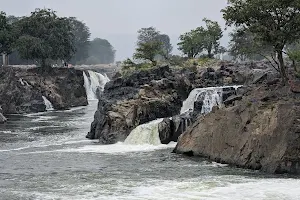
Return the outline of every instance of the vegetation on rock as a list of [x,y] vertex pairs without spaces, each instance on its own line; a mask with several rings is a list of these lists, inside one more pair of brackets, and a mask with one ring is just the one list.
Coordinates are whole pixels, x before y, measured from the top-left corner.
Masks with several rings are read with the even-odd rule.
[[273,51],[276,53],[277,57],[276,63],[284,83],[288,81],[287,68],[283,56],[285,46],[300,39],[300,4],[299,0],[281,1],[283,0],[266,0],[262,2],[261,0],[229,0],[229,4],[226,8],[222,10],[224,19],[227,21],[227,25],[234,25],[238,27],[242,27],[250,31],[254,36],[254,41],[261,41],[270,45],[273,47]]

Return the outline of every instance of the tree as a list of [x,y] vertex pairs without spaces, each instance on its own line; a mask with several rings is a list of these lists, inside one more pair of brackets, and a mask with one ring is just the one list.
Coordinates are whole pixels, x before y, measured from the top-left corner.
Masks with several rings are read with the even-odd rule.
[[16,48],[20,54],[23,59],[37,60],[43,68],[49,69],[54,61],[61,60],[70,60],[75,52],[74,36],[72,32],[73,30],[69,20],[65,18],[58,17],[55,12],[49,9],[37,9],[28,17],[26,17],[17,22],[17,25],[20,32],[20,37],[18,38]]
[[180,37],[179,49],[180,50],[186,55],[190,58],[194,58],[205,51],[206,51],[209,58],[213,58],[214,54],[216,54],[220,52],[220,40],[223,36],[221,27],[220,26],[217,22],[209,20],[205,18],[203,21],[206,25],[206,28],[201,26],[182,35]]
[[82,61],[86,60],[89,56],[89,52],[88,54],[89,49],[89,45],[90,31],[86,24],[80,21],[73,17],[69,17],[71,18],[68,18],[69,22],[70,23],[72,28],[72,32],[74,36],[74,41],[76,52],[74,56],[72,57],[71,62],[75,64],[81,61]]
[[98,38],[96,38],[90,42],[89,52],[89,56],[88,61],[89,59],[90,64],[109,64],[114,62],[115,58],[115,52],[116,52],[113,47],[107,40]]
[[273,50],[271,45],[265,44],[263,42],[256,40],[254,40],[254,34],[249,31],[249,30],[241,28],[237,28],[231,33],[230,34],[229,51],[231,56],[232,56],[236,59],[241,59],[239,60],[245,61],[246,59],[253,60],[257,60],[268,59],[268,56],[272,56]]
[[148,27],[150,28],[143,28],[138,31],[138,38],[136,51],[134,55],[134,59],[145,60],[149,61],[154,65],[156,65],[157,59],[159,57],[164,59],[167,60],[169,59],[173,48],[170,42],[170,39],[168,35],[164,34],[162,34],[153,27]]
[[161,55],[164,59],[169,60],[169,59],[171,55],[171,51],[172,53],[173,48],[170,41],[170,37],[168,35],[164,34],[159,34],[157,37],[157,39],[162,45]]
[[299,68],[298,70],[297,64],[299,64],[300,62],[300,41],[297,41],[291,44],[289,44],[286,46],[287,54],[291,60],[292,60],[294,69],[296,73],[299,73]]
[[226,8],[222,10],[224,19],[226,20],[227,24],[245,28],[255,35],[255,40],[262,41],[272,45],[273,48],[277,55],[278,65],[278,69],[280,72],[283,82],[286,83],[288,78],[287,75],[287,69],[283,57],[283,51],[286,44],[292,43],[300,38],[300,0],[290,0],[286,1],[280,0],[228,0],[229,5]]
[[219,51],[220,43],[220,39],[221,39],[223,35],[222,30],[218,22],[209,20],[209,19],[204,18],[203,20],[206,24],[206,29],[204,29],[203,36],[204,36],[203,43],[204,41],[203,47],[207,52],[209,58],[213,58],[214,54],[217,54]]
[[136,53],[134,54],[134,58],[137,59],[143,60],[147,60],[151,61],[151,63],[155,66],[157,63],[155,59],[155,58],[157,55],[161,55],[162,45],[162,43],[158,41],[148,41],[150,42],[142,43],[136,48]]
[[203,36],[201,35],[202,31],[201,29],[204,27],[201,27],[195,30],[192,30],[180,36],[179,38],[181,42],[178,43],[179,48],[178,49],[183,52],[183,54],[188,56],[188,58],[194,58],[200,54],[203,50],[204,46],[203,45]]
[[2,54],[3,58],[3,65],[7,65],[7,55],[11,53],[12,49],[12,47],[15,37],[14,39],[14,35],[12,31],[12,26],[8,21],[5,13],[4,12],[0,12],[0,54]]

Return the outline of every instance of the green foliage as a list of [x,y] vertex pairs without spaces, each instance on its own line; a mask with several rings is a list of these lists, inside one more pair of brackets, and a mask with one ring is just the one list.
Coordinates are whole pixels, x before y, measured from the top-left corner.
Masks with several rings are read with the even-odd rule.
[[75,51],[74,36],[72,32],[72,27],[69,20],[65,18],[58,17],[55,12],[49,9],[37,9],[28,17],[26,17],[17,22],[18,29],[21,36],[18,38],[16,48],[20,54],[22,58],[34,60],[38,60],[42,67],[50,67],[53,61],[60,60],[69,60],[73,55]]
[[170,41],[170,37],[168,35],[164,34],[159,34],[157,37],[157,39],[162,45],[160,53],[163,58],[167,60],[170,58],[172,50],[173,50],[173,48]]
[[[115,58],[115,52],[116,52],[113,47],[107,40],[98,38],[96,38],[90,42],[89,52],[89,56],[88,60],[93,60],[97,62],[93,64],[109,64],[114,62]],[[98,61],[95,60],[97,59]]]
[[72,58],[71,61],[73,64],[79,63],[78,62],[86,60],[89,56],[89,45],[90,31],[86,24],[80,21],[73,17],[69,17],[71,18],[68,18],[70,24],[72,28],[72,32],[74,36],[74,43],[76,51],[76,52]]
[[299,68],[300,62],[300,42],[299,41],[292,44],[290,44],[286,46],[287,54],[292,61],[293,63],[294,70],[296,75],[299,76],[300,74],[300,66]]
[[262,41],[268,44],[272,45],[277,54],[279,69],[281,75],[284,83],[287,83],[287,73],[283,58],[283,50],[286,44],[292,43],[299,39],[300,39],[300,0],[290,0],[286,1],[280,0],[229,0],[229,6],[222,10],[224,19],[227,21],[227,25],[232,25],[249,29],[250,32],[254,34],[255,40]]
[[229,50],[230,54],[236,59],[241,59],[239,60],[245,61],[246,59],[253,60],[261,60],[271,55],[274,51],[273,47],[271,45],[265,44],[261,41],[257,40],[255,40],[255,35],[248,30],[243,28],[238,28],[233,31],[230,35]]
[[221,27],[220,26],[217,22],[209,20],[205,18],[205,19],[202,20],[206,23],[206,27],[199,27],[194,30],[192,30],[180,36],[180,42],[178,43],[179,47],[180,52],[181,51],[190,58],[194,58],[201,54],[202,53],[206,52],[209,58],[213,58],[214,54],[216,54],[225,49],[220,47],[220,40],[223,36]]
[[148,27],[150,28],[143,28],[138,31],[138,38],[136,51],[133,57],[136,59],[144,61],[149,61],[153,64],[151,65],[155,65],[157,64],[157,60],[164,59],[169,59],[171,51],[172,51],[172,46],[170,43],[170,39],[168,35],[162,34],[153,27]]
[[182,66],[187,59],[178,55],[172,55],[169,60],[171,66]]
[[13,28],[11,24],[9,22],[7,18],[5,13],[4,12],[0,12],[0,54],[10,54],[12,50],[12,46],[15,39],[14,36],[13,32]]
[[127,76],[138,70],[148,70],[152,68],[153,66],[152,64],[148,63],[136,63],[131,60],[132,59],[127,58],[124,62],[123,60],[122,67],[122,71],[121,69],[122,76]]

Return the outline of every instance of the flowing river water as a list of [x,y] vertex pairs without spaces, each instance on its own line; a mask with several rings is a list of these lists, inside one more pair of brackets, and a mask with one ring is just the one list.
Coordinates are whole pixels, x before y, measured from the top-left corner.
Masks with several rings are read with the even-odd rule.
[[295,177],[268,175],[259,172],[235,168],[206,161],[202,159],[185,157],[171,153],[174,144],[168,145],[152,145],[148,144],[132,145],[120,143],[119,144],[102,146],[93,141],[85,140],[85,136],[89,129],[97,103],[94,101],[88,106],[65,111],[54,111],[43,113],[24,115],[11,115],[7,124],[0,129],[0,200],[76,200],[93,199],[100,200],[121,199],[137,200],[141,199],[166,200],[176,199],[233,200],[254,200],[258,199],[269,200],[295,200],[300,199],[300,180]]

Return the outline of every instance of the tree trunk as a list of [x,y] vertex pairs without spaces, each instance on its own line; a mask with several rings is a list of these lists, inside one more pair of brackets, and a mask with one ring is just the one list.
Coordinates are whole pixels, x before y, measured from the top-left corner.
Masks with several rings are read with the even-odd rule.
[[283,54],[282,50],[278,50],[277,52],[277,56],[279,63],[280,67],[279,65],[280,69],[280,74],[282,79],[282,83],[285,85],[286,84],[288,80],[287,71],[286,67],[284,63]]
[[52,69],[51,65],[49,63],[48,64],[46,59],[42,59],[41,62],[41,70],[44,72],[50,72]]

